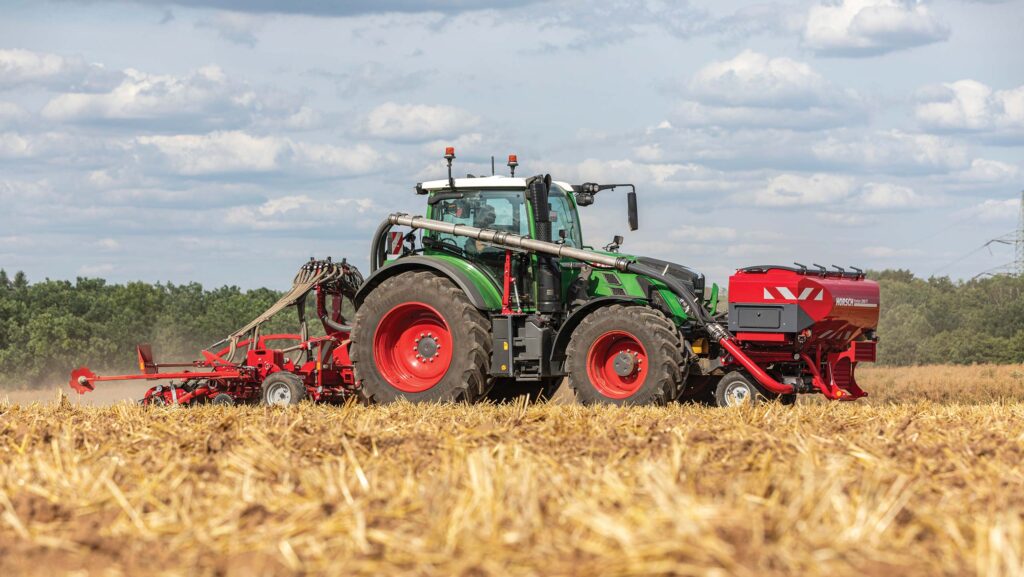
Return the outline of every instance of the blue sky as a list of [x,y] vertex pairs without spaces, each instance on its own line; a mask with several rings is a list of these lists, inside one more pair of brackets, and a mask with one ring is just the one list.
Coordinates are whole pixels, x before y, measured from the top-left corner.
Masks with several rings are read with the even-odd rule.
[[[776,3],[627,1],[275,1],[42,1],[4,2],[0,38],[0,268],[25,271],[32,280],[81,276],[285,288],[299,264],[310,255],[347,257],[365,267],[371,231],[389,211],[423,212],[423,201],[412,193],[414,182],[443,176],[443,148],[457,146],[457,173],[489,173],[489,157],[519,154],[519,174],[550,173],[560,180],[636,182],[640,196],[641,230],[627,234],[624,250],[689,264],[721,282],[737,266],[795,261],[886,268],[967,278],[1013,261],[1010,246],[973,251],[985,242],[1015,230],[1024,175],[1024,2],[860,0]],[[625,230],[624,199],[610,194],[583,211],[585,237],[598,247]]]

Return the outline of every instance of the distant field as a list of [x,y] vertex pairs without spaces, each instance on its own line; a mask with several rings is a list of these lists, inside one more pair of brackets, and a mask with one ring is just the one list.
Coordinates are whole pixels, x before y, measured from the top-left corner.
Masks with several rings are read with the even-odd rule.
[[[305,407],[289,410],[254,407],[153,410],[121,404],[105,407],[80,406],[45,392],[43,405],[0,404],[0,575],[498,575],[1021,575],[1024,569],[1024,366],[866,369],[861,376],[872,402],[841,403],[803,402],[799,406],[725,410],[686,405],[632,409],[588,408],[572,405]],[[10,395],[18,404],[30,400],[19,393]],[[143,382],[127,396],[134,398],[146,387]]]

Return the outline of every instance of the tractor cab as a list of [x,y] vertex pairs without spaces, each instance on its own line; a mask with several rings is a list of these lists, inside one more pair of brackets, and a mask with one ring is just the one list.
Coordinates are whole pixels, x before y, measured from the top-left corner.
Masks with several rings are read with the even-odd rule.
[[[496,175],[480,177],[452,178],[451,164],[455,151],[449,147],[445,156],[449,164],[449,179],[422,182],[416,186],[416,193],[427,196],[427,218],[447,223],[503,232],[551,242],[573,248],[584,248],[578,207],[593,204],[595,193],[620,187],[630,187],[630,228],[636,230],[636,204],[633,184],[602,185],[591,183],[576,185],[561,181],[545,181],[547,214],[538,214],[535,197],[531,192],[531,179],[513,176],[515,168],[518,164],[515,155],[510,155],[509,162],[512,176]],[[450,256],[465,259],[481,268],[497,286],[502,286],[506,277],[510,278],[515,310],[530,311],[535,309],[537,288],[536,284],[537,254],[513,250],[474,238],[441,231],[423,231],[423,255]],[[567,290],[579,274],[578,263],[565,262],[561,270],[561,300],[567,297]],[[617,236],[607,249],[614,252],[621,243],[621,237]]]

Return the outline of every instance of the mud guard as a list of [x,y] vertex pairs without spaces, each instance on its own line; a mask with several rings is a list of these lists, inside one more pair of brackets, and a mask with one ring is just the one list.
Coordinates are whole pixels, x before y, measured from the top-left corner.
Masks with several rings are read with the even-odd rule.
[[432,270],[449,279],[457,285],[467,296],[472,304],[478,309],[486,311],[497,309],[501,307],[500,298],[493,295],[485,295],[466,273],[453,265],[443,260],[419,256],[409,256],[397,260],[392,263],[380,268],[368,277],[352,299],[354,304],[357,309],[369,292],[384,280],[401,273],[414,270]]

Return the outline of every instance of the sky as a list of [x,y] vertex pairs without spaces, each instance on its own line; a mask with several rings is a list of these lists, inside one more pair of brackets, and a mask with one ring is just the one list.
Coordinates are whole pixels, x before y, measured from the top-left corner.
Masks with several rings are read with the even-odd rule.
[[25,271],[31,281],[80,277],[286,289],[299,265],[311,256],[346,258],[365,269],[372,230],[391,211],[423,214],[426,203],[412,192],[416,182],[445,177],[444,147],[456,146],[455,174],[489,174],[492,154],[501,172],[508,153],[518,154],[517,175],[550,173],[556,180],[636,183],[640,202],[640,231],[628,232],[624,194],[605,192],[581,212],[585,242],[598,247],[624,234],[623,251],[685,263],[721,283],[739,266],[792,263],[908,269],[920,276],[963,278],[1007,270],[1014,247],[989,240],[1011,238],[1017,228],[1024,167],[1024,1],[841,0],[775,3],[634,1],[298,0],[207,1],[0,0],[0,269]]

